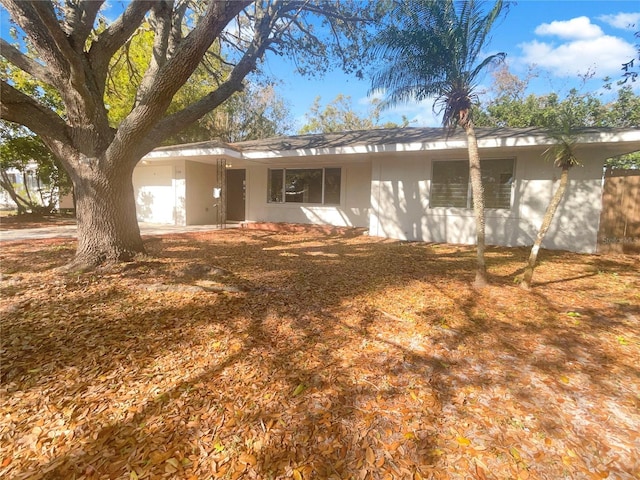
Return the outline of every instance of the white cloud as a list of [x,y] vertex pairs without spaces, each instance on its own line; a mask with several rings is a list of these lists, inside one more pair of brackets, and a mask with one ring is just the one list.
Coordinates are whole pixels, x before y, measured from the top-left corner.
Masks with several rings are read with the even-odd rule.
[[434,113],[434,99],[430,98],[417,102],[410,102],[397,105],[384,112],[396,118],[391,120],[400,123],[403,116],[409,120],[409,126],[416,127],[436,127],[441,126],[442,120],[441,115]]
[[441,116],[437,116],[433,113],[432,109],[429,109],[415,115],[409,118],[409,126],[416,127],[442,127],[442,120]]
[[[436,115],[433,111],[434,99],[430,98],[417,102],[418,101],[402,103],[382,110],[380,117],[380,123],[393,122],[401,125],[403,117],[407,118],[411,127],[437,127],[441,126],[441,116]],[[359,98],[357,103],[370,108],[374,101],[384,100],[385,90],[376,90],[367,96]]]
[[640,12],[630,13],[624,13],[620,12],[620,13],[613,15],[603,15],[597,18],[615,28],[632,31],[640,29]]
[[587,17],[579,17],[566,21],[557,21],[541,25],[534,31],[539,35],[554,35],[560,37],[564,41],[560,43],[544,42],[537,40],[520,44],[523,54],[522,61],[550,71],[554,75],[561,77],[573,77],[595,71],[598,77],[618,74],[623,60],[627,58],[633,58],[635,51],[634,45],[618,37],[607,35],[597,26],[592,24]]
[[603,31],[599,26],[592,24],[588,17],[582,16],[565,21],[554,21],[550,23],[544,23],[538,26],[535,30],[536,35],[552,35],[567,39],[588,39],[597,38],[603,35]]
[[357,100],[357,104],[369,107],[376,101],[383,100],[384,96],[384,90],[375,90],[366,96],[362,97]]

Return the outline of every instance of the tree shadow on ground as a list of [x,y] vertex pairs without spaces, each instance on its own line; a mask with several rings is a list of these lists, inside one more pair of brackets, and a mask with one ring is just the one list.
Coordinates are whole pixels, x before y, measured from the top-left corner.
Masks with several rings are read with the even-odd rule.
[[[18,477],[39,474],[46,478],[144,477],[281,478],[298,474],[305,478],[382,478],[386,474],[408,479],[416,473],[462,477],[476,468],[469,447],[485,447],[487,467],[523,469],[507,446],[516,437],[519,454],[531,465],[540,448],[517,422],[560,443],[558,429],[567,428],[567,410],[558,399],[574,396],[573,381],[603,399],[614,389],[605,367],[616,367],[618,378],[638,378],[638,368],[607,356],[593,340],[626,325],[613,307],[583,310],[580,325],[572,325],[564,305],[557,305],[543,292],[526,293],[511,285],[508,273],[519,267],[510,255],[495,256],[491,264],[502,284],[479,293],[468,287],[473,277],[473,255],[470,251],[369,239],[322,238],[252,233],[224,233],[167,237],[148,246],[157,259],[99,279],[84,275],[61,286],[43,285],[53,294],[47,299],[34,294],[28,309],[17,311],[18,318],[9,322],[13,342],[5,346],[3,364],[22,368],[4,383],[12,405],[27,409],[33,420],[46,416],[45,426],[61,422],[55,433],[23,431],[21,451],[31,458],[12,473]],[[195,262],[234,273],[233,280],[249,287],[244,293],[223,294],[140,291],[135,285],[154,282],[189,284],[199,275]],[[558,453],[542,442],[552,458],[538,461],[539,472],[558,472]],[[21,399],[39,399],[27,408]],[[402,302],[415,307],[404,312]]]

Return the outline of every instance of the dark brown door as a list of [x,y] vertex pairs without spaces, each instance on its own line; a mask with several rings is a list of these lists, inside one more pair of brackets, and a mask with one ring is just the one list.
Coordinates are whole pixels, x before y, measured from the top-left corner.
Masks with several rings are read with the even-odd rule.
[[226,203],[227,207],[227,221],[245,221],[245,206],[246,174],[246,170],[242,169],[234,169],[232,170],[227,170],[226,186],[227,188],[227,199]]

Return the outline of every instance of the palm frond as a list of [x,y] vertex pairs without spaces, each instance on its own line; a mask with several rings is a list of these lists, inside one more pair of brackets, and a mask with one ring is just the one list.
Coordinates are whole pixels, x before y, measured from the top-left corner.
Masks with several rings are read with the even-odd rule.
[[374,41],[374,53],[388,65],[373,75],[371,91],[384,90],[387,96],[381,105],[385,108],[411,101],[419,101],[431,97],[435,98],[434,109],[443,113],[443,125],[448,126],[458,124],[462,125],[470,119],[472,105],[478,100],[475,91],[479,77],[488,66],[504,59],[504,52],[479,59],[493,25],[500,16],[504,5],[503,0],[497,0],[488,12],[484,14],[482,3],[475,0],[416,0],[396,3],[392,14],[397,20],[396,24],[380,33]]
[[557,167],[562,168],[570,168],[581,164],[577,157],[575,150],[579,129],[581,126],[579,122],[579,115],[569,107],[562,108],[559,113],[548,120],[547,129],[549,136],[556,142],[545,151],[543,155]]

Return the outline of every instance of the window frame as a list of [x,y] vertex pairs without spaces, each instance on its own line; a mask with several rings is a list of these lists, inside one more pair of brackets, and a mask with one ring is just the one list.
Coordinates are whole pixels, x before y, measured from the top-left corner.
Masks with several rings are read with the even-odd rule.
[[[468,210],[473,209],[472,191],[470,179],[468,173],[468,160],[455,159],[453,160],[433,160],[431,163],[431,174],[429,192],[429,209],[449,209],[454,208]],[[461,162],[466,164],[467,172],[467,181],[466,206],[442,205],[433,205],[434,181],[434,175],[436,164],[450,164],[453,162]],[[509,187],[509,199],[508,206],[498,206],[486,207],[486,198],[485,201],[485,210],[512,210],[514,202],[514,191],[517,163],[516,157],[499,157],[497,158],[481,159],[481,171],[483,162],[500,161],[510,161],[512,166]],[[486,185],[483,181],[483,191]]]
[[[267,175],[267,203],[271,205],[299,205],[322,206],[341,206],[343,199],[343,167],[330,166],[328,167],[280,167],[268,168]],[[321,202],[305,202],[287,201],[286,189],[287,185],[287,170],[291,171],[318,170],[322,170],[321,189]],[[338,193],[340,200],[336,203],[327,203],[327,170],[338,170],[340,182]],[[272,174],[275,170],[281,172],[279,176],[282,183],[279,196],[280,200],[273,200]]]

